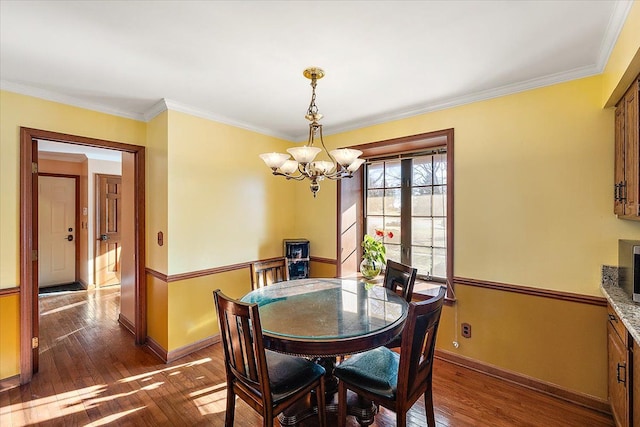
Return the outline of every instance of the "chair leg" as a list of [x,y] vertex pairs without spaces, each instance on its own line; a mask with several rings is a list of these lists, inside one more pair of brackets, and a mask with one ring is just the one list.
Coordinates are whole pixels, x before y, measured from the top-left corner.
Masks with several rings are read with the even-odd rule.
[[228,383],[227,386],[227,397],[226,406],[225,423],[225,427],[233,427],[234,422],[235,404],[235,394],[233,390],[233,385]]
[[424,400],[427,422],[427,427],[436,427],[435,419],[435,415],[433,403],[433,396],[431,390],[428,389],[424,395]]
[[326,409],[325,394],[324,381],[324,377],[319,378],[319,384],[316,390],[316,400],[318,411],[318,418],[320,427],[326,427]]
[[347,390],[346,386],[343,381],[339,381],[338,394],[338,415],[337,413],[338,421],[338,427],[346,427],[347,408],[347,404],[346,400],[347,396]]
[[263,427],[273,427],[274,425],[274,419],[275,413],[274,415],[273,411],[268,408],[263,408]]
[[399,427],[406,427],[407,413],[405,410],[398,408],[398,412],[396,412],[396,426]]

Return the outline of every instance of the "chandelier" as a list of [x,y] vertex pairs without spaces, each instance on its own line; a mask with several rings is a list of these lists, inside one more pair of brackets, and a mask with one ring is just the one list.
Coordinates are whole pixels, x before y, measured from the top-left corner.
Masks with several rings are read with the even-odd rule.
[[[310,188],[314,198],[319,190],[319,184],[323,179],[338,180],[344,178],[351,178],[356,170],[366,161],[358,157],[363,153],[359,150],[347,148],[336,149],[329,152],[324,143],[322,133],[322,126],[319,122],[323,116],[319,112],[315,102],[317,81],[324,76],[324,70],[315,67],[305,69],[303,75],[311,80],[312,96],[305,118],[310,121],[307,145],[300,147],[295,147],[287,149],[288,154],[280,153],[267,153],[259,155],[275,175],[299,181],[310,179]],[[314,160],[323,149],[330,161],[324,160]],[[314,146],[315,138],[319,138],[322,148]],[[289,158],[293,155],[293,160]]]

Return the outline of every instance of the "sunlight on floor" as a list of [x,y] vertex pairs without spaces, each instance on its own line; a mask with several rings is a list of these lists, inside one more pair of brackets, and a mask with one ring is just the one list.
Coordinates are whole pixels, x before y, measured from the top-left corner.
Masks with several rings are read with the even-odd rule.
[[96,421],[86,425],[88,426],[98,426],[107,425],[114,422],[119,419],[145,408],[145,406],[118,413],[111,415]]
[[66,305],[52,310],[40,312],[40,317],[67,310],[68,310],[79,306],[88,304],[87,300],[75,303]]
[[211,362],[212,359],[207,357],[196,361],[182,364],[150,372],[146,372],[143,374],[132,376],[118,380],[119,383],[125,382],[130,382],[139,380],[144,379],[153,375],[165,372],[171,371],[182,368],[186,368],[206,363]]
[[[224,412],[226,409],[226,383],[221,383],[213,386],[204,388],[194,392],[189,393],[189,397],[194,398],[193,402],[198,409],[201,415],[214,414]],[[213,408],[217,408],[217,410],[213,410]]]

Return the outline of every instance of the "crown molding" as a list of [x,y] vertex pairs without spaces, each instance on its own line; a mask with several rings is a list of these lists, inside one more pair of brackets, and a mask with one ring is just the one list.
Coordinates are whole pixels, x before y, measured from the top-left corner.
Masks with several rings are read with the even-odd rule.
[[616,2],[607,27],[602,43],[597,65],[599,72],[603,72],[620,34],[623,28],[634,2],[633,0],[630,0],[626,2]]
[[269,129],[255,126],[220,115],[171,100],[164,98],[149,109],[144,115],[145,121],[149,121],[159,114],[167,110],[175,111],[201,118],[232,126],[265,135],[293,142],[292,136]]
[[[479,92],[468,95],[446,99],[440,102],[426,104],[406,110],[385,113],[367,118],[366,120],[356,121],[332,127],[328,129],[323,129],[325,135],[332,135],[389,122],[408,118],[428,113],[447,109],[522,92],[600,74],[601,72],[596,65],[591,65],[564,72],[558,73],[547,76]],[[299,139],[305,138],[303,134]]]
[[3,90],[46,100],[89,110],[144,122],[144,118],[142,114],[107,107],[99,104],[87,102],[74,97],[43,89],[4,80],[0,80],[0,89]]

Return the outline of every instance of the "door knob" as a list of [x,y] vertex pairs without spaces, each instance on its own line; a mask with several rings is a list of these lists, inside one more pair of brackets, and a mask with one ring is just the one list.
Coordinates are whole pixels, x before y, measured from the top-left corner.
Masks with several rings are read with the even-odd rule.
[[66,239],[69,241],[73,241],[73,235],[68,235]]
[[108,236],[105,234],[101,234],[99,240],[104,241],[108,240]]

